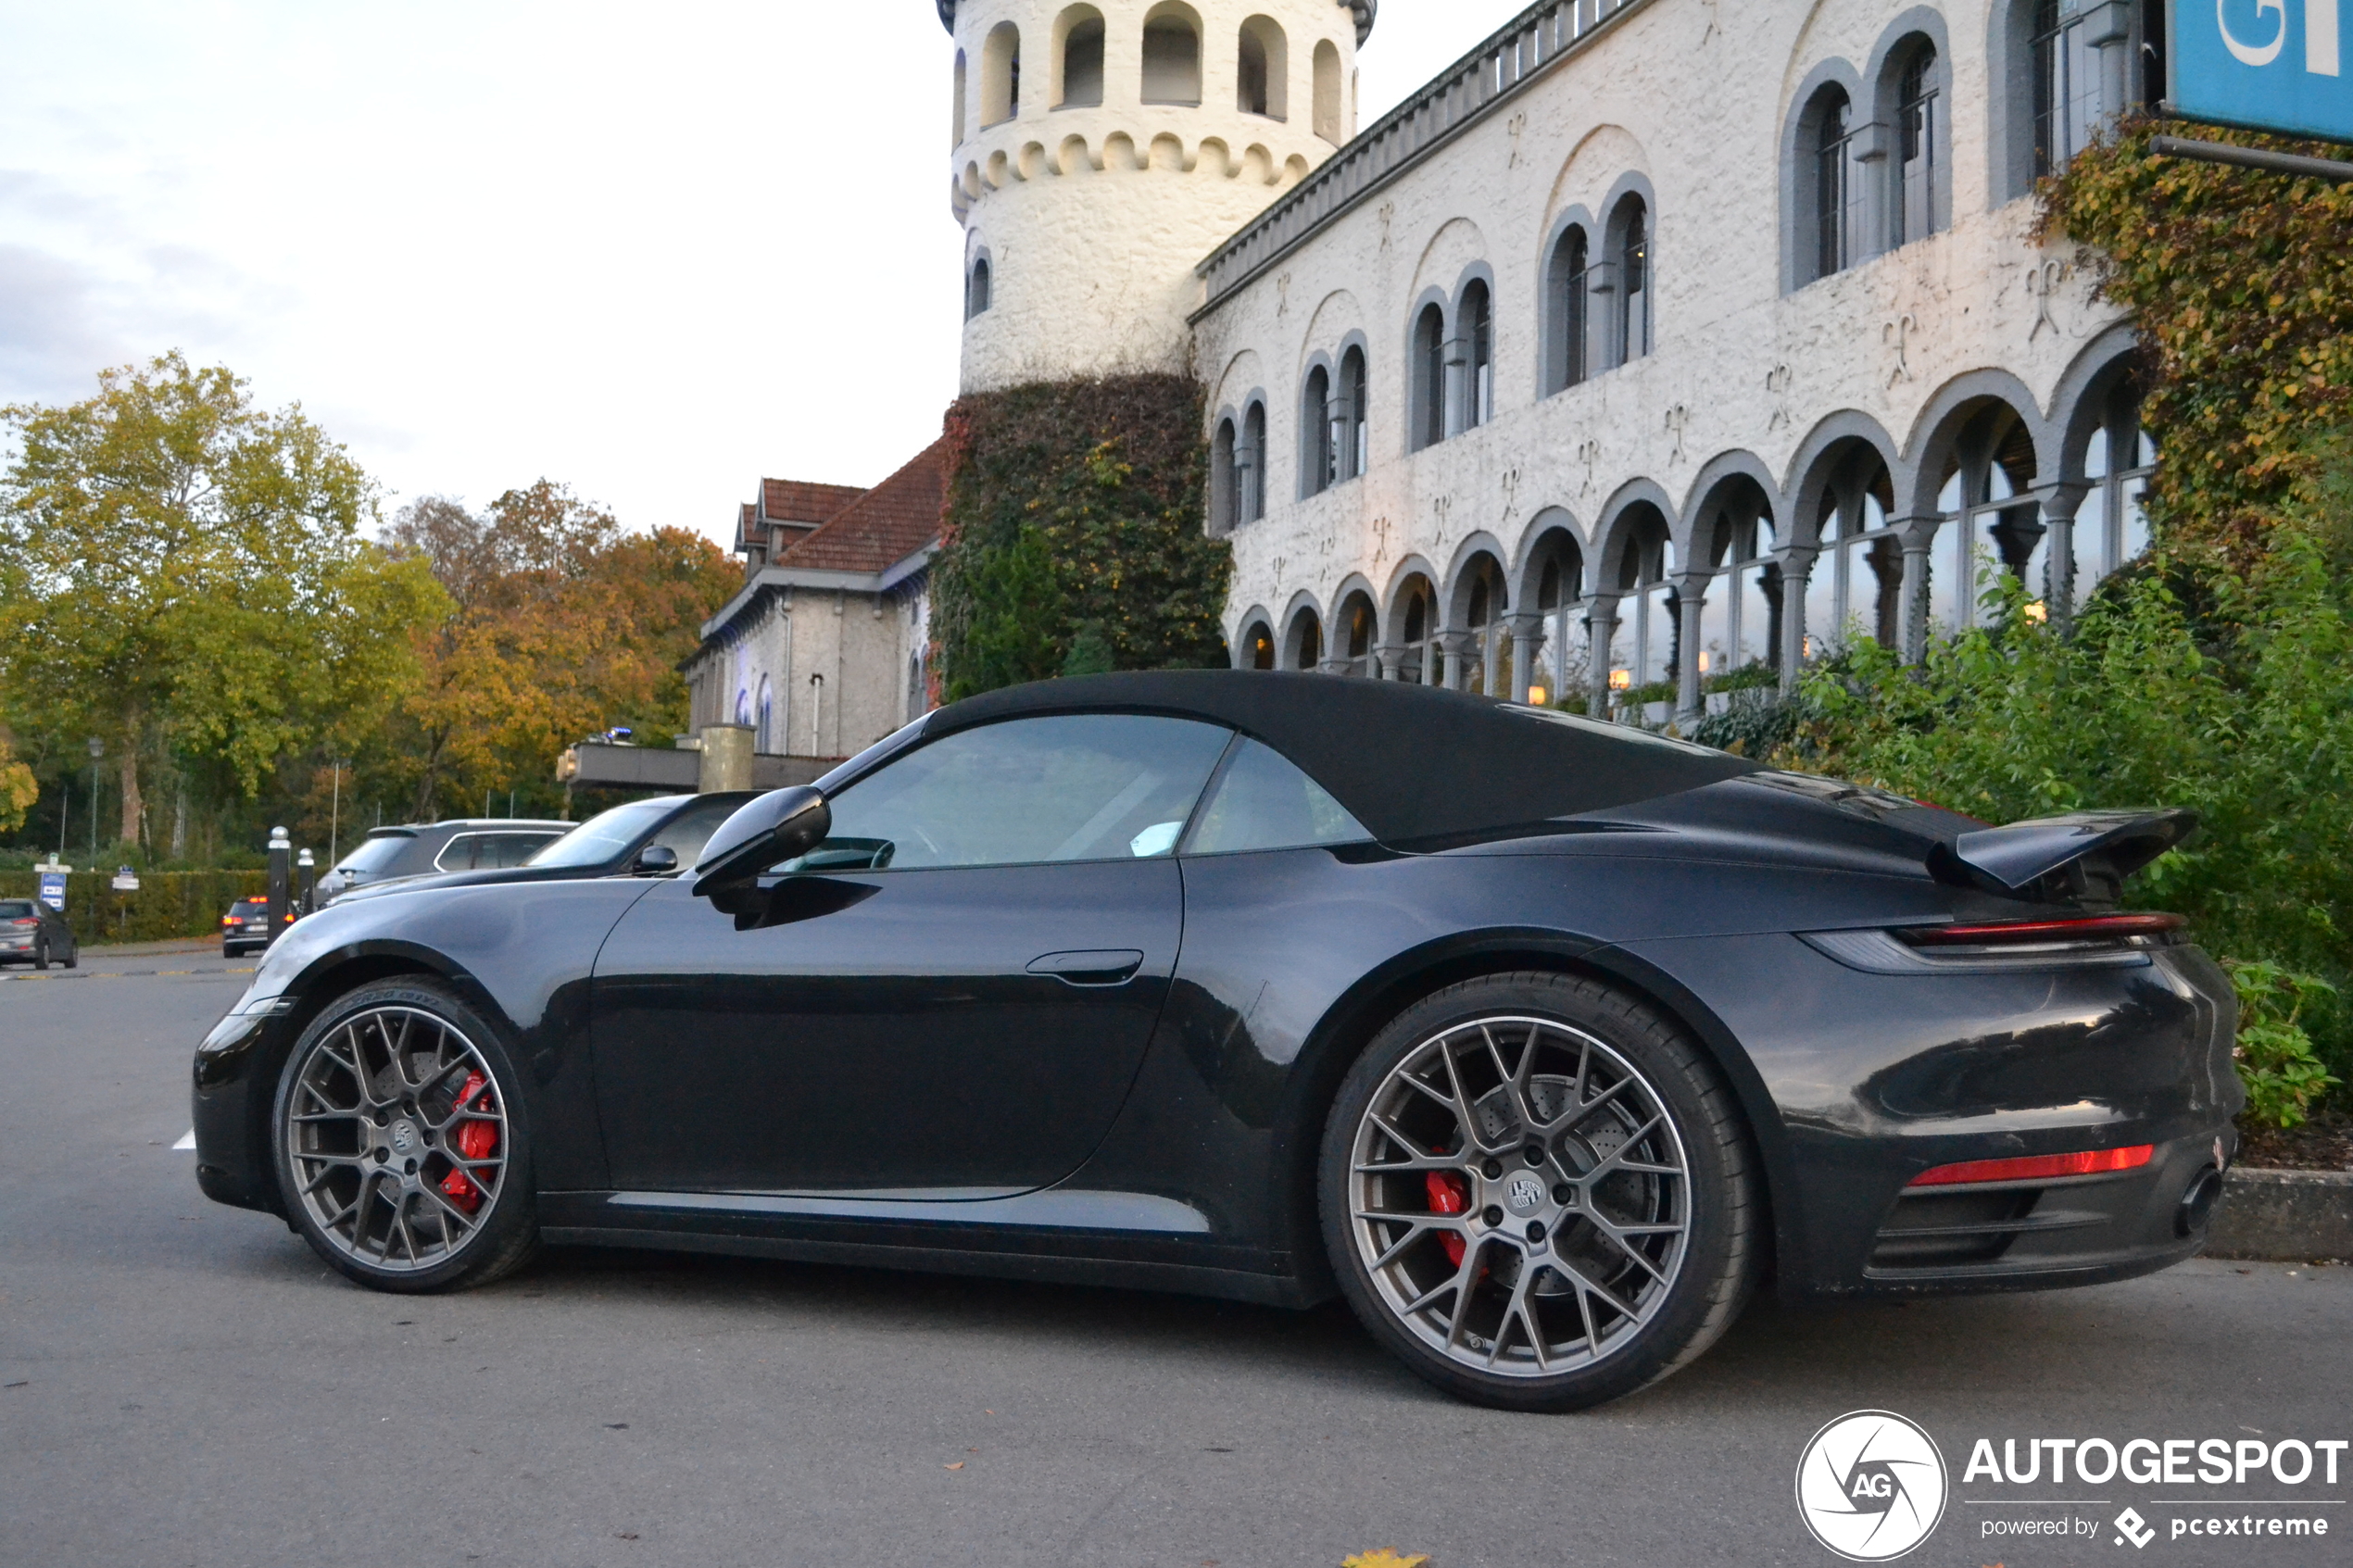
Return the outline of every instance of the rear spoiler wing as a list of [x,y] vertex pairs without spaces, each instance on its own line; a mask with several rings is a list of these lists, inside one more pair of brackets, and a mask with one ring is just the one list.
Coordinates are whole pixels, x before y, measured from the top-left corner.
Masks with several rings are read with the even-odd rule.
[[2152,811],[2114,810],[2084,811],[1962,833],[1951,845],[1940,843],[1930,852],[1929,869],[1941,880],[2010,897],[2061,897],[2114,901],[2126,879],[2188,838],[2199,825],[2195,811],[2180,809]]

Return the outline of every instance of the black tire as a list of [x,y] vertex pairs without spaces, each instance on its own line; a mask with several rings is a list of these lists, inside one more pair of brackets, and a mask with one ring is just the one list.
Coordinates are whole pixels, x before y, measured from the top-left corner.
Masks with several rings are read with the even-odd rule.
[[37,972],[46,972],[51,966],[51,958],[45,937],[36,941],[31,964],[32,969]]
[[[328,1005],[303,1034],[282,1071],[270,1124],[272,1160],[285,1212],[314,1251],[346,1276],[371,1288],[399,1294],[434,1293],[478,1287],[528,1262],[539,1245],[527,1103],[503,1036],[446,986],[424,977],[405,976],[364,985]],[[455,1123],[495,1119],[496,1172],[490,1189],[471,1191],[451,1160]],[[334,1116],[300,1135],[320,1153],[297,1153],[289,1120],[297,1096]],[[362,1214],[348,1236],[326,1210],[346,1204]],[[453,1237],[447,1222],[471,1199],[472,1229]],[[336,1090],[359,1083],[337,1055],[365,1063],[372,1087]],[[371,1259],[368,1234],[389,1209],[381,1252]],[[452,1102],[478,1071],[486,1080],[461,1106]],[[394,1027],[409,1049],[396,1067],[391,1049]],[[417,1157],[390,1164],[394,1139]],[[432,1062],[420,1066],[427,1036],[436,1038]],[[407,1235],[405,1258],[393,1256],[395,1235]],[[425,1218],[442,1225],[439,1244],[422,1227]],[[331,1132],[353,1148],[323,1142]],[[456,1205],[439,1197],[458,1186]],[[388,1199],[379,1189],[397,1184]]]
[[79,949],[78,941],[69,945],[67,955],[63,962],[63,967],[69,971],[78,969],[79,958]]
[[1461,982],[1413,1004],[1379,1032],[1344,1078],[1326,1123],[1317,1177],[1325,1243],[1343,1294],[1365,1326],[1422,1378],[1468,1401],[1503,1409],[1551,1412],[1586,1408],[1634,1392],[1694,1361],[1733,1323],[1755,1288],[1766,1241],[1759,1174],[1744,1119],[1730,1090],[1698,1044],[1658,1010],[1592,979],[1523,972]]

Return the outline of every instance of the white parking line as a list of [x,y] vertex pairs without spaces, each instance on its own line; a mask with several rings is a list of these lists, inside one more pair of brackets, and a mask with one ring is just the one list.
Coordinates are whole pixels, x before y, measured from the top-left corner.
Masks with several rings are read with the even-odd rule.
[[172,1148],[173,1151],[195,1151],[197,1146],[195,1130],[191,1128]]

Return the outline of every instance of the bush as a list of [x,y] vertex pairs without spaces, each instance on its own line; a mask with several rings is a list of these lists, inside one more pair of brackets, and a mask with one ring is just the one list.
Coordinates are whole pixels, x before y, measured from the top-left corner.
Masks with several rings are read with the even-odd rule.
[[[110,887],[113,872],[74,872],[68,877],[66,918],[79,943],[88,945],[155,941],[216,935],[221,918],[237,898],[267,897],[267,872],[216,872],[143,873],[138,892],[118,893]],[[0,898],[37,897],[39,876],[22,872],[0,872]]]
[[2233,963],[2229,965],[2242,1011],[2234,1058],[2248,1096],[2247,1117],[2263,1124],[2290,1128],[2303,1124],[2313,1103],[2340,1083],[2321,1061],[2300,1020],[2307,1009],[2335,1001],[2335,988],[2316,977],[2291,972],[2273,963]]
[[2325,520],[2298,510],[2271,526],[2271,549],[2241,576],[2208,557],[2196,569],[2162,559],[2108,583],[2070,633],[2032,619],[2014,580],[1987,595],[1995,626],[1933,641],[1923,665],[1912,669],[1870,643],[1860,644],[1805,683],[1806,713],[1784,759],[1999,822],[2091,808],[2188,806],[2199,811],[2205,832],[2150,868],[2134,885],[2134,902],[2191,916],[2202,944],[2226,958],[2313,978],[2296,1004],[2320,1059],[2340,1077],[2353,1061],[2353,1033],[2339,997],[2353,973],[2353,944],[2340,919],[2353,904],[2353,707],[2344,699],[2353,645],[2344,576],[2328,562]]
[[1025,386],[963,398],[949,412],[950,456],[940,557],[935,570],[935,615],[944,700],[1063,674],[1176,667],[1220,667],[1227,662],[1219,620],[1232,564],[1227,543],[1204,536],[1201,525],[1207,463],[1199,384],[1182,376],[1147,375]]

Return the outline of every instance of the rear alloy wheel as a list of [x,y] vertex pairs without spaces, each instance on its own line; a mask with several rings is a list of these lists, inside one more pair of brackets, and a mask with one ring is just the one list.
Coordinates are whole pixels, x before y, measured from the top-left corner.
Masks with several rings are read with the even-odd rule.
[[347,1276],[378,1289],[422,1292],[482,1285],[525,1261],[537,1243],[525,1125],[513,1094],[514,1073],[494,1033],[471,1010],[435,984],[405,978],[366,986],[332,1005],[305,1031],[283,1073],[271,1123],[279,1178],[287,1210],[314,1249]]
[[1713,1066],[1681,1031],[1643,1005],[1588,980],[1533,972],[1464,982],[1418,1003],[1378,1035],[1343,1083],[1324,1138],[1321,1185],[1326,1239],[1344,1291],[1365,1323],[1426,1379],[1477,1402],[1524,1411],[1579,1409],[1629,1393],[1693,1360],[1734,1320],[1753,1287],[1762,1241],[1753,1165],[1740,1112]]

